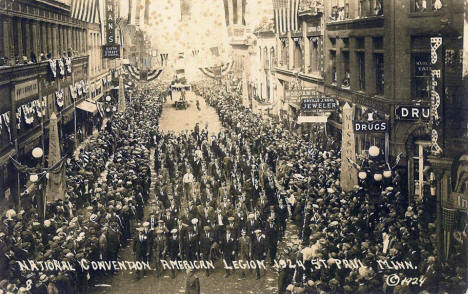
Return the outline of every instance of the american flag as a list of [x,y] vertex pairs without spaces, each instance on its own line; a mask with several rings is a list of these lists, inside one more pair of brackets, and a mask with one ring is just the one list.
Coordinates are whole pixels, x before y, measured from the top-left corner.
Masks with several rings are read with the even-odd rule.
[[285,33],[289,31],[297,31],[299,28],[299,24],[297,15],[298,11],[299,5],[300,0],[274,0],[274,10],[275,28],[276,32],[281,33]]
[[71,17],[78,20],[85,22],[92,23],[98,23],[100,20],[99,4],[99,0],[76,0],[72,2],[71,13]]
[[244,25],[246,25],[245,16],[246,8],[247,4],[247,0],[223,0],[224,7],[225,13],[225,18],[226,24],[227,26],[235,24]]

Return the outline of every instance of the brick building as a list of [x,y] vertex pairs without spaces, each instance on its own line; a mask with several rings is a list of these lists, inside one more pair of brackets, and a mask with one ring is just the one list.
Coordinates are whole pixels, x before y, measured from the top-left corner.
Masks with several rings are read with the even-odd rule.
[[[402,178],[402,188],[411,201],[421,196],[433,202],[433,214],[439,229],[439,250],[447,252],[445,246],[453,224],[452,220],[465,213],[468,192],[463,164],[460,160],[468,148],[467,127],[467,107],[464,97],[462,78],[463,44],[463,1],[375,0],[340,0],[318,1],[302,0],[297,13],[299,27],[288,26],[276,32],[278,66],[275,74],[280,83],[278,87],[278,95],[282,105],[278,113],[293,129],[306,131],[314,118],[299,119],[303,116],[315,116],[302,111],[298,97],[288,97],[287,92],[293,88],[309,89],[318,97],[329,97],[338,100],[339,108],[327,114],[326,132],[340,140],[343,121],[342,109],[346,103],[353,108],[352,121],[380,120],[387,122],[389,129],[385,132],[363,132],[354,134],[357,154],[363,153],[371,146],[376,145],[384,152],[390,165],[397,164],[397,170]],[[281,1],[275,1],[276,6],[281,8]]]

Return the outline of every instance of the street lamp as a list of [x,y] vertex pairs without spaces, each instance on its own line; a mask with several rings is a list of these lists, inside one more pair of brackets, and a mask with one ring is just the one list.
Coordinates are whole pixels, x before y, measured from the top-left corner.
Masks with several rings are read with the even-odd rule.
[[39,147],[37,147],[32,150],[32,155],[35,159],[39,159],[42,158],[43,154],[43,149]]

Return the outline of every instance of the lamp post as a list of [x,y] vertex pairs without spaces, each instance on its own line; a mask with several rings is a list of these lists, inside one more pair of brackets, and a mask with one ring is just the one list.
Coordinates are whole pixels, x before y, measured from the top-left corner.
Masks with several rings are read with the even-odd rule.
[[[45,192],[44,186],[46,179],[43,175],[35,173],[30,175],[29,179],[32,183],[36,185],[36,192],[35,192],[38,197],[36,201],[38,212],[40,218],[45,218],[45,209],[46,205],[44,195],[44,190]],[[37,147],[32,150],[32,155],[35,160],[39,162],[37,167],[43,168],[43,164],[44,152],[41,147]]]

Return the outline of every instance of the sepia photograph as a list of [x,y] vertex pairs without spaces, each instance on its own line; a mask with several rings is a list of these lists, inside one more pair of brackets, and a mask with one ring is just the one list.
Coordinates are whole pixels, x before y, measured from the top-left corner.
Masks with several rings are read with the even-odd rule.
[[468,0],[0,0],[0,294],[443,294],[468,294]]

